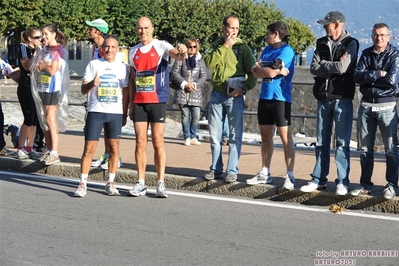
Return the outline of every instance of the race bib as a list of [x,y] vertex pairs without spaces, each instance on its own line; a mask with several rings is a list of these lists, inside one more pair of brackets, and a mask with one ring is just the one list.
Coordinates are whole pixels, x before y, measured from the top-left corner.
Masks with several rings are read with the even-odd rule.
[[49,89],[51,80],[51,76],[46,73],[43,73],[43,72],[39,74],[38,83],[38,91],[42,91],[40,92],[47,91]]
[[136,91],[139,92],[151,92],[155,91],[155,72],[153,71],[140,71],[136,73]]
[[106,103],[117,103],[119,86],[118,82],[112,81],[101,81],[98,87],[98,98],[99,102]]

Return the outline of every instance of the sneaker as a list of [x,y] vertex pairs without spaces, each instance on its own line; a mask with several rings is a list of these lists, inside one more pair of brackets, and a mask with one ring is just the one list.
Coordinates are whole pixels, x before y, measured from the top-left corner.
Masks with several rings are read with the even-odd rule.
[[74,193],[74,197],[84,197],[87,193],[87,187],[85,183],[81,182],[78,187]]
[[15,152],[12,151],[7,149],[5,146],[4,148],[0,150],[0,156],[11,157],[11,156],[15,156]]
[[105,187],[105,193],[110,196],[120,196],[120,194],[117,188],[115,187],[113,182],[108,182]]
[[106,155],[104,154],[102,155],[95,161],[91,163],[91,166],[94,167],[98,167],[105,163],[107,159]]
[[130,190],[129,190],[127,195],[130,196],[136,197],[140,196],[144,196],[146,193],[147,189],[145,185],[141,185],[140,183],[136,183],[136,185]]
[[59,163],[60,161],[60,159],[58,155],[55,155],[51,153],[42,161],[43,164],[47,166],[51,165],[55,163]]
[[283,189],[290,190],[294,189],[295,182],[295,178],[294,177],[287,174],[286,173],[284,183],[282,187]]
[[28,153],[27,153],[25,149],[19,149],[16,154],[16,157],[21,160],[28,159],[29,159]]
[[393,199],[395,196],[396,195],[394,187],[390,184],[387,184],[384,190],[383,191],[383,197],[388,200],[391,199]]
[[192,145],[196,145],[199,146],[203,144],[197,140],[199,139],[196,138],[194,138],[190,140],[190,144]]
[[343,195],[341,196],[348,194],[348,187],[342,184],[338,184],[336,190],[336,195]]
[[224,181],[226,183],[232,183],[236,181],[237,179],[237,174],[230,174],[228,173],[225,178]]
[[41,156],[43,157],[40,157],[39,162],[44,162],[45,159],[46,161],[47,156],[51,155],[50,154],[50,152],[48,151]]
[[268,175],[264,175],[262,172],[258,172],[257,175],[252,178],[246,180],[246,184],[250,185],[265,184],[272,184],[273,182],[272,177],[270,173]]
[[[105,162],[104,163],[100,165],[100,168],[104,170],[108,170],[108,162],[109,158],[106,158]],[[122,164],[121,158],[119,158],[117,166],[117,168],[119,168],[123,165]]]
[[154,195],[158,198],[166,198],[168,197],[166,193],[165,183],[163,182],[158,182],[158,184],[156,190],[156,195]]
[[317,190],[321,191],[319,190],[325,190],[327,187],[327,185],[322,185],[312,182],[308,182],[308,184],[301,187],[300,190],[302,192],[312,192]]
[[371,193],[371,190],[368,190],[364,188],[361,186],[355,189],[350,192],[350,195],[355,196],[363,195],[367,195]]
[[30,159],[35,160],[39,160],[41,157],[36,151],[32,149],[28,154],[27,154]]
[[184,142],[184,145],[189,146],[191,145],[191,141],[190,138],[186,138]]
[[210,180],[219,179],[223,178],[223,174],[221,173],[216,173],[212,171],[208,172],[210,173],[205,174],[204,179],[206,180]]

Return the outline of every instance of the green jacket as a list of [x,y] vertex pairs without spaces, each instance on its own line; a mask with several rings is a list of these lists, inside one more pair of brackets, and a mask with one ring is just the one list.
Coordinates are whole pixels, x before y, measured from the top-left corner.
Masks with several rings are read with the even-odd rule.
[[212,78],[213,91],[224,93],[226,93],[226,79],[233,77],[247,77],[247,79],[244,83],[243,87],[247,92],[256,86],[257,80],[253,75],[250,68],[255,64],[255,58],[249,46],[239,38],[238,38],[236,42],[231,48],[227,48],[224,44],[224,38],[222,37],[212,44],[212,50],[203,58],[207,67],[213,69]]

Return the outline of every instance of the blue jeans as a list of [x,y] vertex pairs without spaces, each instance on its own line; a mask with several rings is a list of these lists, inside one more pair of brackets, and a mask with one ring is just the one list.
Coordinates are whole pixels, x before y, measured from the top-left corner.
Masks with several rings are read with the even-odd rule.
[[223,126],[222,139],[228,139],[229,137],[229,130],[228,119],[225,119],[224,124],[223,122]]
[[223,173],[222,148],[222,140],[223,124],[225,115],[227,115],[229,130],[229,146],[227,167],[226,172],[229,174],[238,174],[238,163],[241,152],[243,129],[243,122],[244,100],[242,96],[235,97],[231,97],[224,93],[212,92],[209,104],[208,121],[212,159],[212,165],[210,166],[210,170],[218,174]]
[[360,183],[364,188],[370,190],[374,184],[371,181],[374,164],[374,148],[377,126],[379,127],[381,134],[385,150],[386,164],[386,181],[396,188],[398,187],[398,178],[399,158],[397,146],[397,137],[398,121],[397,106],[387,109],[373,112],[371,107],[365,107],[360,105],[358,112],[358,128],[360,139],[360,143],[361,151],[360,155],[361,171]]
[[197,137],[197,131],[199,123],[201,107],[197,106],[185,105],[180,105],[181,113],[181,118],[183,131],[184,139],[188,139],[186,138],[192,139]]
[[342,184],[348,187],[349,183],[350,161],[350,145],[353,116],[353,105],[351,99],[343,98],[345,99],[326,100],[322,101],[318,99],[317,104],[317,136],[315,154],[316,158],[316,162],[312,175],[312,182],[322,185],[326,185],[329,172],[330,162],[330,152],[333,123],[335,123],[335,136],[336,140],[335,161],[337,168],[337,177],[335,181],[336,184]]

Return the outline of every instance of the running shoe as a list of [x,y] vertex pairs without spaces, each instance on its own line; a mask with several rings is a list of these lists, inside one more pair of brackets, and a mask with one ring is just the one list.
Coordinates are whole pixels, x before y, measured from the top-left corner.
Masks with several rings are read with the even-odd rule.
[[84,197],[87,193],[87,187],[85,183],[81,182],[78,187],[74,193],[74,197]]
[[141,185],[140,183],[136,183],[134,187],[132,189],[128,191],[127,195],[130,196],[134,197],[143,196],[146,194],[147,189],[145,185]]

